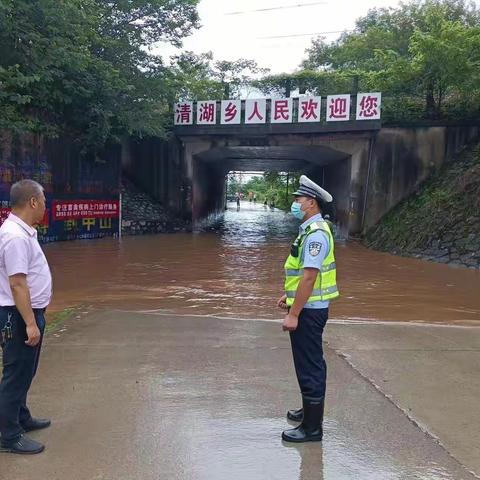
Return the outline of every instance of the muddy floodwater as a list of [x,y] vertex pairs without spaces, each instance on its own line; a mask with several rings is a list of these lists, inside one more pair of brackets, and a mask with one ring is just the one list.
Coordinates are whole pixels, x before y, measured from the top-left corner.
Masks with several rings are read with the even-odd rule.
[[[140,311],[151,310],[189,314],[268,319],[280,318],[281,314],[275,307],[276,300],[282,293],[283,263],[298,227],[298,222],[283,212],[244,202],[238,212],[233,203],[217,223],[196,233],[186,233],[124,238],[120,241],[109,239],[55,243],[44,247],[53,272],[55,293],[52,309],[59,310],[70,306],[87,305]],[[354,241],[336,245],[338,276],[341,298],[332,304],[329,317],[347,321],[403,321],[460,324],[480,324],[480,272],[385,254],[369,250]]]

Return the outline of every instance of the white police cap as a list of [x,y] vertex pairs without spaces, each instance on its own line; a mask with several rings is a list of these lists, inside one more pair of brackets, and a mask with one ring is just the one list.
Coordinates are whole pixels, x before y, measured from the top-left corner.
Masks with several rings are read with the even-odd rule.
[[332,202],[333,198],[331,194],[322,188],[303,174],[300,178],[300,185],[297,191],[292,194],[298,196],[306,196],[314,198],[327,203]]

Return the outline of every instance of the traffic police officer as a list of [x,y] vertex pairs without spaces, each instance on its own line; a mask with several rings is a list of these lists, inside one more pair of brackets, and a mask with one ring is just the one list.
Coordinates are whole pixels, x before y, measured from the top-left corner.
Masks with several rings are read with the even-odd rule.
[[295,199],[291,207],[292,214],[303,222],[300,227],[299,234],[292,245],[290,254],[285,264],[285,294],[278,300],[278,307],[288,310],[283,322],[283,330],[290,332],[291,345],[296,373],[302,396],[303,408],[289,411],[287,415],[289,419],[301,422],[298,427],[283,432],[282,437],[285,441],[294,442],[321,441],[323,436],[323,419],[327,369],[323,355],[322,336],[328,317],[329,302],[340,295],[336,283],[336,270],[334,254],[334,241],[329,225],[322,217],[321,211],[323,203],[332,201],[332,195],[302,174],[299,189],[294,193]]

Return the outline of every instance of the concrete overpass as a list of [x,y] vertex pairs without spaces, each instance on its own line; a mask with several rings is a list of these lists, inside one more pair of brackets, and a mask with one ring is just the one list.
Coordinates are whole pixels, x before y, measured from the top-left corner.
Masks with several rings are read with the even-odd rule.
[[358,121],[247,125],[189,125],[175,126],[169,141],[150,139],[123,145],[123,168],[138,184],[163,204],[195,223],[215,212],[223,211],[225,199],[225,177],[229,171],[262,171],[266,170],[305,173],[333,194],[337,221],[344,235],[356,234],[373,225],[396,204],[416,190],[419,184],[467,143],[479,138],[479,126],[450,126],[382,127],[379,120]]
[[223,210],[225,194],[225,176],[230,171],[266,170],[305,173],[334,195],[336,216],[343,233],[361,230],[368,165],[374,139],[381,126],[379,121],[351,121],[340,124],[306,123],[250,125],[178,126],[173,131],[182,144],[184,163],[187,175],[192,180],[192,213],[194,221],[203,218],[215,211]]

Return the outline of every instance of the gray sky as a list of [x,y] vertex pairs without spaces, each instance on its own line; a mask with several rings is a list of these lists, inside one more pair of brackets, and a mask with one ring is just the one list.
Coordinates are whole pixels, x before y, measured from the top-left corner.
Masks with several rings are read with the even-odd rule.
[[[322,1],[308,0],[200,0],[199,11],[202,27],[184,41],[184,49],[200,53],[212,51],[216,60],[234,60],[241,57],[256,60],[259,66],[271,69],[272,73],[292,72],[297,69],[301,61],[305,57],[304,53],[314,35],[304,35],[321,32],[334,32],[352,28],[356,19],[366,14],[370,8],[397,6],[400,2],[396,0],[326,0]],[[165,44],[160,44],[153,50],[165,58],[177,53],[177,49]],[[338,33],[325,34],[326,40],[333,40],[338,37]],[[287,35],[300,35],[286,38],[264,38],[267,37],[282,37]]]

